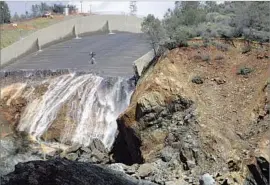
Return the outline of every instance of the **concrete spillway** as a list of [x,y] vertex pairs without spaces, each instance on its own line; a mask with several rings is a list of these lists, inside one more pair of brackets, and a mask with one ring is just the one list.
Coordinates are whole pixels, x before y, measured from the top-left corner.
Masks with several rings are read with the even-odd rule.
[[[144,34],[138,33],[122,33],[118,32],[114,34],[102,34],[79,38],[70,40],[44,48],[39,51],[18,59],[0,70],[1,98],[1,104],[5,107],[8,114],[18,119],[14,125],[16,130],[30,135],[35,142],[27,150],[17,154],[10,154],[10,146],[13,141],[1,142],[3,150],[0,153],[0,175],[12,171],[16,163],[37,159],[41,157],[31,152],[35,150],[42,154],[44,146],[57,150],[66,148],[72,145],[82,145],[86,146],[90,145],[93,140],[97,139],[101,141],[108,150],[112,147],[117,131],[116,119],[119,115],[128,106],[131,95],[135,87],[133,81],[129,79],[134,73],[132,63],[150,50],[150,46],[147,42]],[[23,103],[23,109],[20,109],[20,115],[11,111],[20,99]],[[89,54],[92,51],[96,53],[96,64],[92,65],[89,62],[90,58]]]
[[[151,49],[149,44],[147,42],[144,34],[140,33],[118,33],[114,34],[105,34],[93,35],[88,37],[84,37],[80,39],[74,39],[67,41],[45,48],[40,51],[31,54],[25,57],[21,58],[4,68],[3,70],[8,71],[42,69],[59,69],[88,70],[101,74],[102,73],[109,76],[131,76],[133,73],[132,62],[146,53]],[[97,64],[91,65],[89,62],[90,58],[89,53],[92,51],[96,53],[95,59]]]

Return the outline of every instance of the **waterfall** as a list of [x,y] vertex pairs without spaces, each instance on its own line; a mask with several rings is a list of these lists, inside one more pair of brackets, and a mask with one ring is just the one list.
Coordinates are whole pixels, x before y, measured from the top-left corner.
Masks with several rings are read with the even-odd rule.
[[[25,131],[38,140],[52,128],[57,124],[61,126],[60,139],[60,143],[67,143],[78,144],[86,146],[90,144],[94,138],[96,138],[102,141],[106,148],[110,149],[114,141],[117,129],[117,125],[116,120],[120,113],[123,112],[128,105],[134,86],[126,79],[118,77],[102,77],[91,74],[82,74],[70,73],[68,74],[64,74],[43,80],[37,86],[22,84],[18,87],[17,91],[14,91],[14,96],[9,96],[12,98],[20,96],[26,99],[28,102],[21,115],[20,121],[17,128],[20,131]],[[47,87],[45,88],[41,88],[42,85]],[[39,92],[43,89],[44,92]],[[3,94],[5,91],[4,87]]]

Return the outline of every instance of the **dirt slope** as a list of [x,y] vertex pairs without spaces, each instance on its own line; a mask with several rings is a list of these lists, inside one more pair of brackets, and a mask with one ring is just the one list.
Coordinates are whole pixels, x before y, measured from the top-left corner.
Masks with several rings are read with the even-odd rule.
[[[235,41],[235,47],[226,45],[225,50],[223,41],[216,41],[216,45],[205,46],[192,43],[190,47],[174,49],[161,58],[155,65],[148,70],[139,82],[128,109],[119,118],[119,137],[127,143],[116,143],[116,148],[120,146],[128,151],[122,158],[129,156],[132,160],[127,162],[151,162],[159,158],[163,151],[164,147],[168,147],[167,142],[174,130],[180,130],[179,139],[173,141],[182,143],[178,152],[183,153],[187,151],[184,131],[193,138],[192,142],[200,143],[187,148],[193,151],[192,147],[199,151],[197,157],[190,157],[197,164],[192,173],[201,175],[207,172],[217,173],[222,171],[223,174],[230,172],[230,163],[239,165],[237,178],[238,184],[242,184],[247,175],[247,170],[243,166],[250,163],[254,156],[261,156],[269,161],[269,119],[269,89],[270,69],[269,46],[253,45],[251,52],[243,53],[245,45],[242,41]],[[166,114],[171,114],[170,118],[163,119],[162,111],[167,107],[180,98],[193,102],[194,112],[186,114],[190,107],[174,111],[167,111]],[[185,113],[178,118],[179,122],[174,125],[176,114],[181,111]],[[187,121],[190,126],[185,126],[185,117],[194,117],[194,121]],[[242,70],[243,74],[249,70],[250,73],[243,75],[238,73]],[[193,84],[194,77],[200,80]],[[180,101],[180,107],[186,101]],[[121,156],[115,156],[121,162]],[[189,157],[184,155],[188,161]]]

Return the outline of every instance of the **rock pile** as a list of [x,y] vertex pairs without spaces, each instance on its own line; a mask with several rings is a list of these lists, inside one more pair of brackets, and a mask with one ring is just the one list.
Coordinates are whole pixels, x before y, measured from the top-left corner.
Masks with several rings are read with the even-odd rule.
[[66,150],[61,152],[60,155],[61,158],[65,158],[69,160],[74,161],[85,162],[90,163],[101,164],[99,163],[105,164],[110,162],[109,153],[109,151],[105,148],[103,144],[100,140],[94,139],[90,146],[86,147],[81,146],[79,145],[75,145],[70,147]]
[[120,172],[104,168],[100,166],[94,165],[88,163],[78,162],[62,159],[52,159],[54,160],[42,161],[33,161],[25,163],[20,163],[15,167],[15,171],[1,178],[1,185],[46,185],[50,184],[59,185],[81,185],[85,184],[90,185],[155,185],[149,182],[143,181],[139,181]]

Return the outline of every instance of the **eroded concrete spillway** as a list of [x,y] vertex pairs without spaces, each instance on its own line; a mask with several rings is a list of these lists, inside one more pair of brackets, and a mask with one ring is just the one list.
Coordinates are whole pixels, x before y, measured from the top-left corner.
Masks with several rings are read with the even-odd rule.
[[[87,147],[97,139],[103,144],[106,150],[110,150],[114,142],[117,132],[117,127],[116,118],[127,108],[132,93],[135,87],[134,82],[130,77],[134,76],[133,62],[148,52],[150,48],[143,34],[139,33],[122,33],[118,32],[114,34],[98,34],[78,39],[74,39],[44,48],[42,50],[20,58],[6,66],[0,72],[1,91],[0,110],[7,116],[7,120],[14,130],[27,134],[38,146],[29,146],[25,151],[18,153],[10,153],[10,144],[3,146],[5,153],[1,154],[0,174],[6,174],[12,171],[17,163],[40,158],[40,154],[46,153],[43,146],[50,147],[47,151],[63,149],[73,145],[81,145]],[[90,64],[89,52],[96,52],[95,56],[96,64]],[[6,137],[2,141],[14,142]],[[35,150],[38,155],[32,153]]]
[[[117,133],[117,125],[116,120],[120,113],[124,111],[129,103],[130,97],[134,89],[134,82],[124,77],[104,77],[91,73],[83,71],[59,70],[34,70],[31,71],[0,72],[0,81],[2,86],[0,104],[0,111],[6,116],[7,120],[12,127],[20,133],[25,133],[39,146],[34,145],[30,145],[22,152],[17,153],[12,152],[12,142],[8,137],[0,138],[2,150],[0,152],[0,175],[5,174],[12,171],[17,163],[40,158],[39,153],[44,153],[43,149],[49,147],[49,151],[63,150],[71,146],[82,146],[89,147],[95,140],[99,140],[106,150],[110,151]],[[37,155],[32,153],[37,149]]]
[[[10,64],[3,69],[5,71],[29,70],[36,69],[62,69],[85,70],[108,76],[132,76],[134,72],[132,66],[132,62],[139,58],[149,51],[150,47],[146,40],[145,35],[141,33],[121,33],[119,32],[115,34],[102,34],[85,37],[78,39],[74,39],[51,46],[47,48],[41,48],[42,50],[21,58]],[[95,57],[96,63],[94,66],[89,63],[90,58],[89,54],[91,51],[96,53]]]

